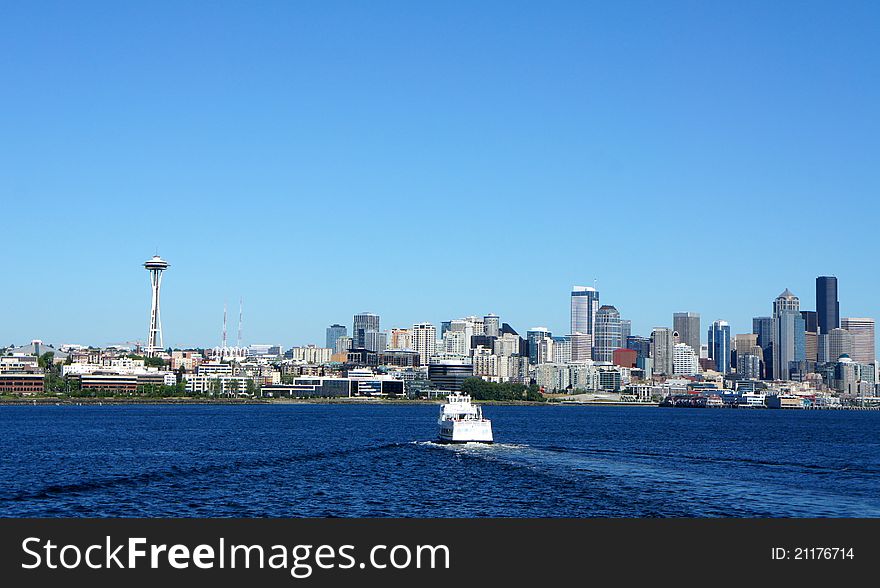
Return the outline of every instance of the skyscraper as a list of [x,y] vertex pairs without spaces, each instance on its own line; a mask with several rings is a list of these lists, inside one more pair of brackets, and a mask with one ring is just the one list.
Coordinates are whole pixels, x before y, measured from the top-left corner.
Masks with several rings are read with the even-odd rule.
[[339,337],[343,336],[347,336],[347,329],[345,326],[338,324],[333,324],[326,329],[326,342],[325,347],[332,349],[336,349],[336,342]]
[[655,327],[652,332],[651,337],[651,343],[653,363],[653,373],[659,375],[664,375],[668,376],[673,374],[674,350],[674,333],[672,329],[665,327]]
[[763,378],[770,380],[774,378],[773,367],[773,317],[755,317],[753,320],[753,333],[757,335],[757,344],[762,348],[762,360],[764,368]]
[[816,309],[819,334],[828,334],[832,329],[840,327],[839,316],[838,285],[836,277],[830,276],[821,276],[816,278]]
[[851,333],[853,338],[851,358],[856,362],[860,364],[868,364],[876,362],[875,339],[875,322],[873,318],[841,318],[841,327]]
[[366,336],[366,332],[371,331],[379,331],[380,318],[379,315],[368,313],[360,313],[353,316],[353,325],[352,336],[354,348],[365,348]]
[[708,331],[708,344],[709,358],[714,360],[717,371],[723,374],[730,373],[730,326],[726,321],[720,320],[715,320]]
[[850,332],[842,328],[833,328],[828,334],[828,361],[833,362],[837,362],[841,356],[846,355],[852,359],[852,353],[854,345],[854,337]]
[[818,358],[818,319],[816,311],[810,311],[802,310],[801,314],[805,322],[805,360],[816,362]]
[[552,335],[550,331],[545,327],[535,327],[527,331],[527,336],[529,359],[530,364],[538,364],[538,344],[545,338],[550,338]]
[[697,355],[691,347],[685,343],[677,343],[674,345],[673,358],[673,373],[677,375],[687,375],[692,376],[699,373],[699,365]]
[[567,337],[571,343],[571,362],[584,362],[592,359],[592,336],[584,333],[574,333],[567,335]]
[[627,338],[631,335],[632,321],[628,319],[621,319],[620,323],[621,325],[621,341],[622,345],[621,347],[625,348]]
[[618,311],[614,306],[608,305],[603,305],[595,315],[594,332],[593,359],[597,361],[610,362],[613,360],[613,350],[623,347],[623,342],[621,336],[621,326],[620,315]]
[[673,314],[673,330],[679,333],[679,341],[688,344],[698,355],[700,348],[700,339],[701,321],[700,314],[695,312],[677,312]]
[[574,286],[571,293],[571,310],[570,319],[571,333],[582,333],[592,335],[594,334],[594,325],[595,315],[598,311],[599,307],[599,293],[594,287]]
[[805,321],[800,313],[799,299],[787,288],[773,301],[773,378],[779,380],[789,380],[792,362],[804,361],[806,356],[805,341]]
[[483,317],[484,324],[484,331],[485,335],[492,337],[496,337],[500,336],[500,318],[494,314],[490,314]]
[[425,322],[414,324],[412,328],[412,335],[413,349],[419,353],[420,360],[420,364],[424,366],[428,364],[432,355],[434,355],[437,338],[436,328],[432,323]]

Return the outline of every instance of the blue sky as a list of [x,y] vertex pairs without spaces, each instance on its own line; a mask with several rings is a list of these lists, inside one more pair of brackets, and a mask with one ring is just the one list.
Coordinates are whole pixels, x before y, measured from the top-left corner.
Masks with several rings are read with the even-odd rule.
[[814,277],[838,275],[843,316],[878,315],[877,235],[880,113],[880,8],[873,2],[152,2],[5,2],[0,5],[0,224],[5,245],[0,338],[4,344],[31,340],[103,344],[146,338],[149,304],[148,275],[139,265],[156,251],[171,262],[163,287],[163,324],[167,346],[216,345],[225,301],[236,315],[239,296],[245,300],[244,343],[322,343],[326,326],[364,310],[380,313],[383,328],[495,312],[522,332],[538,324],[566,333],[570,286],[598,281],[602,302],[615,304],[637,333],[670,323],[673,311],[699,311],[705,326],[718,317],[731,322],[733,332],[750,332],[752,317],[769,313],[772,299],[787,286],[801,297],[802,308],[814,308]]

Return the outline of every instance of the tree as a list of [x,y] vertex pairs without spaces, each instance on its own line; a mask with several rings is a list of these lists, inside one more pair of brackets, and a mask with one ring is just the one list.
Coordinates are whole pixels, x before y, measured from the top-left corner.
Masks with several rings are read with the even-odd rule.
[[256,397],[259,392],[259,388],[253,378],[247,380],[246,387],[246,391],[248,395],[252,397]]
[[228,389],[228,393],[232,396],[237,395],[239,388],[239,380],[234,379],[227,380]]

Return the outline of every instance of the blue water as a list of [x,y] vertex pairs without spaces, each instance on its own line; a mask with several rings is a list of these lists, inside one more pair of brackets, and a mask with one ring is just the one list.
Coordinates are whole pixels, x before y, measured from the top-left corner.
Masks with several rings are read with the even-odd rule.
[[677,409],[556,406],[488,406],[484,412],[494,421],[495,446],[443,446],[431,442],[436,432],[436,405],[296,405],[234,406],[9,406],[0,408],[0,517],[108,516],[355,517],[667,517],[880,516],[880,412]]

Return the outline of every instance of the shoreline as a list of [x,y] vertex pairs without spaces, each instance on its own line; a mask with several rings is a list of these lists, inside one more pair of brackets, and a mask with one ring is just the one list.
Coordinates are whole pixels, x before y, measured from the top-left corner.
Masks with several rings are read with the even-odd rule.
[[[156,405],[175,406],[206,405],[289,405],[306,404],[329,405],[441,405],[443,400],[372,398],[368,397],[283,399],[273,398],[210,399],[182,397],[154,398],[126,398],[116,397],[98,398],[94,397],[68,398],[36,397],[30,398],[0,398],[0,406],[68,406],[139,405],[152,406]],[[475,403],[490,406],[551,406],[555,407],[576,406],[616,406],[657,407],[658,403],[643,403],[608,401],[568,402],[553,402],[476,400]]]

